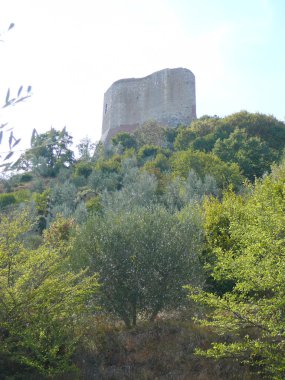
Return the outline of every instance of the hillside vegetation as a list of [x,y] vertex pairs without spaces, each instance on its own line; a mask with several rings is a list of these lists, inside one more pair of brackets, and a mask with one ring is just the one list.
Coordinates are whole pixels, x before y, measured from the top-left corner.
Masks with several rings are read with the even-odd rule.
[[53,129],[42,134],[33,133],[31,145],[13,165],[9,175],[1,174],[0,190],[0,379],[185,379],[285,379],[285,317],[284,310],[285,288],[284,278],[285,270],[285,165],[284,160],[285,124],[271,116],[243,111],[223,118],[204,116],[185,126],[170,129],[164,128],[151,121],[132,134],[120,133],[114,137],[110,146],[96,145],[86,137],[79,145],[77,159],[72,149],[72,137],[65,128],[61,132]]

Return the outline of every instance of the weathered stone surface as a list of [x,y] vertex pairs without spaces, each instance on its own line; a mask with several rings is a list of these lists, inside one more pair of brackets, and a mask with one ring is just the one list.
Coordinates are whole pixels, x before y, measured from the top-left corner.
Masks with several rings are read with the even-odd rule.
[[163,126],[175,127],[179,124],[189,124],[196,116],[195,77],[190,70],[183,68],[161,70],[143,78],[132,78],[119,80],[113,83],[104,96],[103,116],[102,135],[101,139],[106,145],[116,133],[123,131],[132,132],[141,126],[146,122],[152,120]]

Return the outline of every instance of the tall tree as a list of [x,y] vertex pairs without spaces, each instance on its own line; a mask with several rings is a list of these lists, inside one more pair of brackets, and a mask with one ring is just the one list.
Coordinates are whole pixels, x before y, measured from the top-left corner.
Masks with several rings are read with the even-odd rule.
[[67,133],[65,126],[62,131],[58,131],[52,128],[47,132],[39,134],[34,130],[31,141],[31,148],[26,151],[14,165],[17,168],[23,170],[32,170],[37,171],[44,176],[56,176],[61,168],[68,167],[74,162],[74,156],[73,152],[69,147],[72,143],[72,137]]
[[92,142],[92,140],[87,136],[82,139],[81,139],[79,144],[76,146],[78,150],[79,154],[79,160],[82,161],[91,161],[92,157],[93,157],[96,146],[96,144]]

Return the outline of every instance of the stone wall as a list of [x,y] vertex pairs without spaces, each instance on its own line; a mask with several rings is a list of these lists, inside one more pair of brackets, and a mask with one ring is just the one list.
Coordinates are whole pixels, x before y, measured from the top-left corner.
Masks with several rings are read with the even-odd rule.
[[124,79],[114,82],[104,95],[103,116],[102,135],[101,139],[106,145],[116,133],[123,131],[131,132],[138,128],[148,121],[155,121],[164,126],[175,127],[179,124],[189,124],[196,116],[195,79],[193,74],[190,70],[183,68],[177,68],[175,69],[165,69],[154,73],[143,78],[136,78]]

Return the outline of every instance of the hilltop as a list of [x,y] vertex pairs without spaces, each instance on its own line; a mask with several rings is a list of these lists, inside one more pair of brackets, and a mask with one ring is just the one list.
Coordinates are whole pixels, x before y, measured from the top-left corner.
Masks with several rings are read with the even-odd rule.
[[14,164],[10,177],[2,175],[0,187],[0,297],[2,301],[0,308],[0,371],[4,379],[45,378],[126,379],[255,379],[284,377],[284,318],[283,313],[284,283],[284,164],[285,124],[272,116],[243,111],[224,117],[204,116],[172,129],[150,121],[131,133],[121,132],[115,135],[108,146],[85,139],[78,145],[79,155],[77,159],[72,149],[72,138],[65,127],[61,132],[54,129],[41,134],[33,133],[31,145]]

